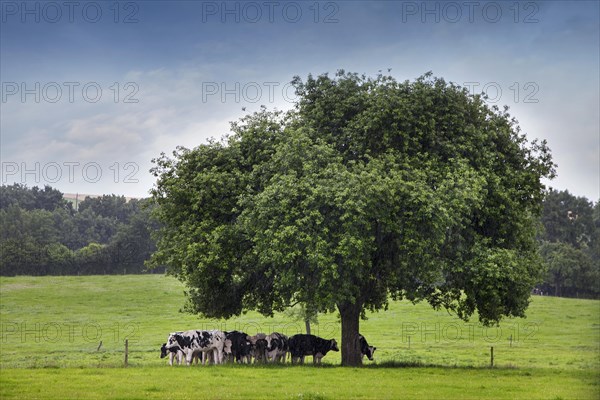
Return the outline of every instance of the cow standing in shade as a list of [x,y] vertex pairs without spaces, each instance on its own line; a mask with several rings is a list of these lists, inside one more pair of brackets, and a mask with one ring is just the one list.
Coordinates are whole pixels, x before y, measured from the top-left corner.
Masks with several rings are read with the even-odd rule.
[[364,358],[365,354],[369,360],[373,362],[373,356],[376,349],[377,348],[373,346],[369,346],[369,345],[366,339],[363,335],[359,334],[358,333],[358,337],[361,353],[362,358]]
[[313,356],[313,364],[320,364],[323,357],[330,351],[339,351],[336,340],[334,339],[327,340],[313,335],[302,334],[298,334],[289,338],[289,349],[291,356],[292,364],[299,360],[302,365],[304,362],[304,357],[308,355]]
[[202,354],[202,364],[205,365],[209,355],[212,355],[215,363],[219,365],[222,361],[224,344],[225,344],[225,334],[219,330],[207,331],[192,330],[171,334],[167,342],[163,347],[165,351],[175,352],[180,350],[185,356],[187,366],[191,365],[194,356]]
[[252,353],[254,357],[254,363],[267,363],[267,335],[263,333],[259,333],[253,336],[247,336],[247,340],[252,344]]
[[228,332],[225,332],[226,338],[224,353],[232,362],[242,363],[244,362],[251,363],[252,343],[248,340],[248,336],[246,333],[237,331],[232,331]]
[[288,339],[285,335],[275,332],[266,337],[266,354],[267,360],[274,362],[285,362],[287,353],[289,349]]
[[[169,356],[169,365],[172,366],[173,364],[175,357],[177,361],[177,365],[180,365],[182,361],[183,357],[183,352],[177,349],[173,349],[167,350],[166,345],[168,344],[164,342],[161,348],[161,354],[160,358],[165,358],[168,354]],[[169,338],[173,335],[177,334],[181,334],[183,332],[174,332],[169,334]]]

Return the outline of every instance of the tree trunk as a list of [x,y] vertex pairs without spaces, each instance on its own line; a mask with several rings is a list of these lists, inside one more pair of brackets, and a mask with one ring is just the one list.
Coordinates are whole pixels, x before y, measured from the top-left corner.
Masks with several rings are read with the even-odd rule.
[[306,334],[310,335],[311,334],[311,330],[310,319],[306,318],[308,319],[305,319],[305,322]]
[[359,330],[359,325],[361,305],[357,304],[350,304],[347,303],[338,305],[341,317],[342,329],[342,341],[341,346],[342,366],[358,366],[362,364],[362,360],[358,338]]

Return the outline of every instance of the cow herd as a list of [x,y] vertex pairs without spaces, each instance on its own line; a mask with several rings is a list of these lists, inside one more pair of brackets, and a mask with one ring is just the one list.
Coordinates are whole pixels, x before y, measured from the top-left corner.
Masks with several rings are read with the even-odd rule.
[[[170,366],[175,361],[180,365],[184,358],[187,365],[200,362],[204,365],[208,363],[219,364],[226,362],[251,363],[253,358],[255,363],[277,362],[284,363],[289,353],[292,364],[299,362],[303,364],[305,356],[312,356],[314,364],[320,364],[322,359],[330,351],[340,351],[335,339],[327,340],[310,334],[297,334],[288,338],[287,336],[276,332],[269,335],[262,333],[251,336],[239,331],[224,332],[219,330],[189,330],[170,333],[166,342],[161,346],[161,359],[168,355]],[[373,353],[377,348],[369,345],[364,337],[360,333],[357,337],[363,358],[365,354],[369,360],[373,360]]]

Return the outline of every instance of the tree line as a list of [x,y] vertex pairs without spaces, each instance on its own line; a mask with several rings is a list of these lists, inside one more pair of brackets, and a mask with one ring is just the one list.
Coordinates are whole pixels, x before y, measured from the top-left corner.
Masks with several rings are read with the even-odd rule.
[[[143,273],[148,272],[144,265],[156,248],[152,235],[159,227],[152,215],[153,204],[150,199],[133,199],[127,202],[124,196],[106,195],[95,198],[85,198],[75,210],[72,202],[65,200],[59,190],[46,186],[42,189],[16,184],[9,186],[0,186],[0,274],[4,276],[23,275],[65,275]],[[553,296],[595,298],[600,297],[600,202],[593,203],[586,198],[574,196],[568,192],[550,189],[544,199],[538,239],[540,254],[546,265],[546,271],[542,281],[537,287],[537,292]]]
[[542,293],[556,296],[571,297],[596,298],[600,297],[600,200],[594,204],[586,198],[574,196],[567,191],[557,191],[551,189],[544,198],[541,220],[542,229],[539,236],[539,251],[546,265],[546,271],[543,282],[537,287]]
[[95,198],[87,197],[75,208],[72,202],[65,199],[60,191],[49,186],[42,188],[15,184],[0,186],[0,274],[4,276],[25,275],[76,275],[141,273],[146,272],[144,262],[156,248],[150,234],[158,228],[151,216],[152,202],[148,199],[126,201],[124,196],[106,195]]

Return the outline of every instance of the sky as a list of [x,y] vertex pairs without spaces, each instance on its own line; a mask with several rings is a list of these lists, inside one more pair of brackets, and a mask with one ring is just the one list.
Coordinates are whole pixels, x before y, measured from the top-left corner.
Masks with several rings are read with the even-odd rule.
[[596,201],[600,198],[600,10],[598,1],[459,1],[455,2],[355,1],[64,1],[0,1],[0,153],[2,184],[23,183],[30,187],[50,185],[65,193],[106,194],[147,197],[156,179],[149,173],[153,159],[180,146],[191,148],[228,133],[230,123],[263,106],[283,110],[293,108],[294,94],[289,84],[293,77],[333,73],[339,69],[374,76],[388,70],[399,81],[412,80],[427,72],[469,88],[474,93],[487,92],[489,105],[508,106],[529,139],[548,140],[559,176],[545,185]]

